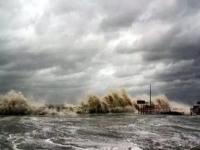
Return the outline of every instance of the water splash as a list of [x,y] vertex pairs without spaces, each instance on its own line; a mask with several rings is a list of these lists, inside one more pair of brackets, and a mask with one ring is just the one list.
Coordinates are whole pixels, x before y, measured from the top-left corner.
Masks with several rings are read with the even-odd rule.
[[[58,105],[54,105],[42,103],[36,103],[36,102],[25,97],[21,92],[17,92],[13,90],[12,90],[4,95],[0,95],[0,115],[64,115],[68,114],[87,113],[120,113],[129,112],[136,113],[139,111],[140,107],[136,102],[137,98],[130,98],[125,90],[112,91],[103,96],[99,96],[94,94],[93,95],[89,95],[77,105],[62,104]],[[152,98],[152,105],[157,108],[155,109],[162,110],[170,110],[174,109],[174,106],[178,106],[176,107],[183,112],[187,112],[188,109],[189,111],[189,107],[185,105],[180,104],[176,102],[172,102],[165,96],[157,96]]]
[[7,93],[4,95],[0,95],[0,115],[63,115],[71,111],[74,111],[71,106],[59,105],[48,105],[44,103],[36,103],[36,102],[25,97],[21,92],[16,92],[18,91],[11,90],[11,91]]
[[119,91],[114,91],[110,92],[106,95],[102,97],[100,97],[96,95],[88,95],[86,99],[82,101],[79,107],[78,113],[107,113],[111,112],[114,113],[131,112],[135,112],[136,109],[131,100],[128,96],[125,90],[121,90]]
[[21,92],[17,92],[13,90],[7,93],[8,94],[2,95],[0,97],[0,114],[3,115],[26,115],[31,114],[32,110],[32,108],[25,97],[23,95]]

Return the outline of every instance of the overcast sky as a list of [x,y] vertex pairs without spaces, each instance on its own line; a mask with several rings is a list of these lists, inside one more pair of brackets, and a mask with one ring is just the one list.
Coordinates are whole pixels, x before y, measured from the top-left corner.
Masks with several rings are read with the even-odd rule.
[[31,96],[36,99],[45,99],[52,103],[69,102],[75,103],[84,94],[92,91],[101,94],[110,89],[124,88],[133,96],[148,94],[149,84],[152,83],[153,95],[164,94],[172,100],[183,102],[190,104],[200,99],[200,0],[82,0],[5,0],[7,1],[0,0],[0,94],[13,89],[21,91],[26,95]]

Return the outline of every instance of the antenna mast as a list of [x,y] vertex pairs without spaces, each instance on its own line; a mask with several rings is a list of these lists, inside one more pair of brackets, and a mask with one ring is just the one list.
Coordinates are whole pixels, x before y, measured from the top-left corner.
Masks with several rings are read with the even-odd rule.
[[150,84],[150,108],[151,106],[151,82]]

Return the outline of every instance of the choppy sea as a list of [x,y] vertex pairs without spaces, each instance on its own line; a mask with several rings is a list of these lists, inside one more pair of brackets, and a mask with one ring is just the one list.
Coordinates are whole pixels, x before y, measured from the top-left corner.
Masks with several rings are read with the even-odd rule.
[[62,116],[40,117],[31,116],[17,117],[0,117],[0,150],[69,150],[95,149],[112,150],[174,150],[179,150],[190,149],[196,146],[200,145],[200,116],[176,116],[154,115],[144,115],[122,114],[105,114],[103,115],[76,115]]

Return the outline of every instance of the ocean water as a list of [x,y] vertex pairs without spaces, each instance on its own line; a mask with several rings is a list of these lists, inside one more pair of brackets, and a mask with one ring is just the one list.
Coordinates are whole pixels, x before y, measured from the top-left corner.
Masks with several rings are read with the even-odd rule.
[[130,150],[170,150],[174,149],[177,150],[190,149],[193,147],[200,145],[200,116],[176,116],[154,115],[144,115],[122,114],[109,114],[105,115],[75,115],[51,117],[31,117],[27,116],[21,117],[0,117],[0,150],[19,150],[23,149],[28,150],[35,150],[33,149],[44,150],[48,149],[57,150],[65,150],[69,149],[75,150],[90,149],[121,150],[125,149]]

